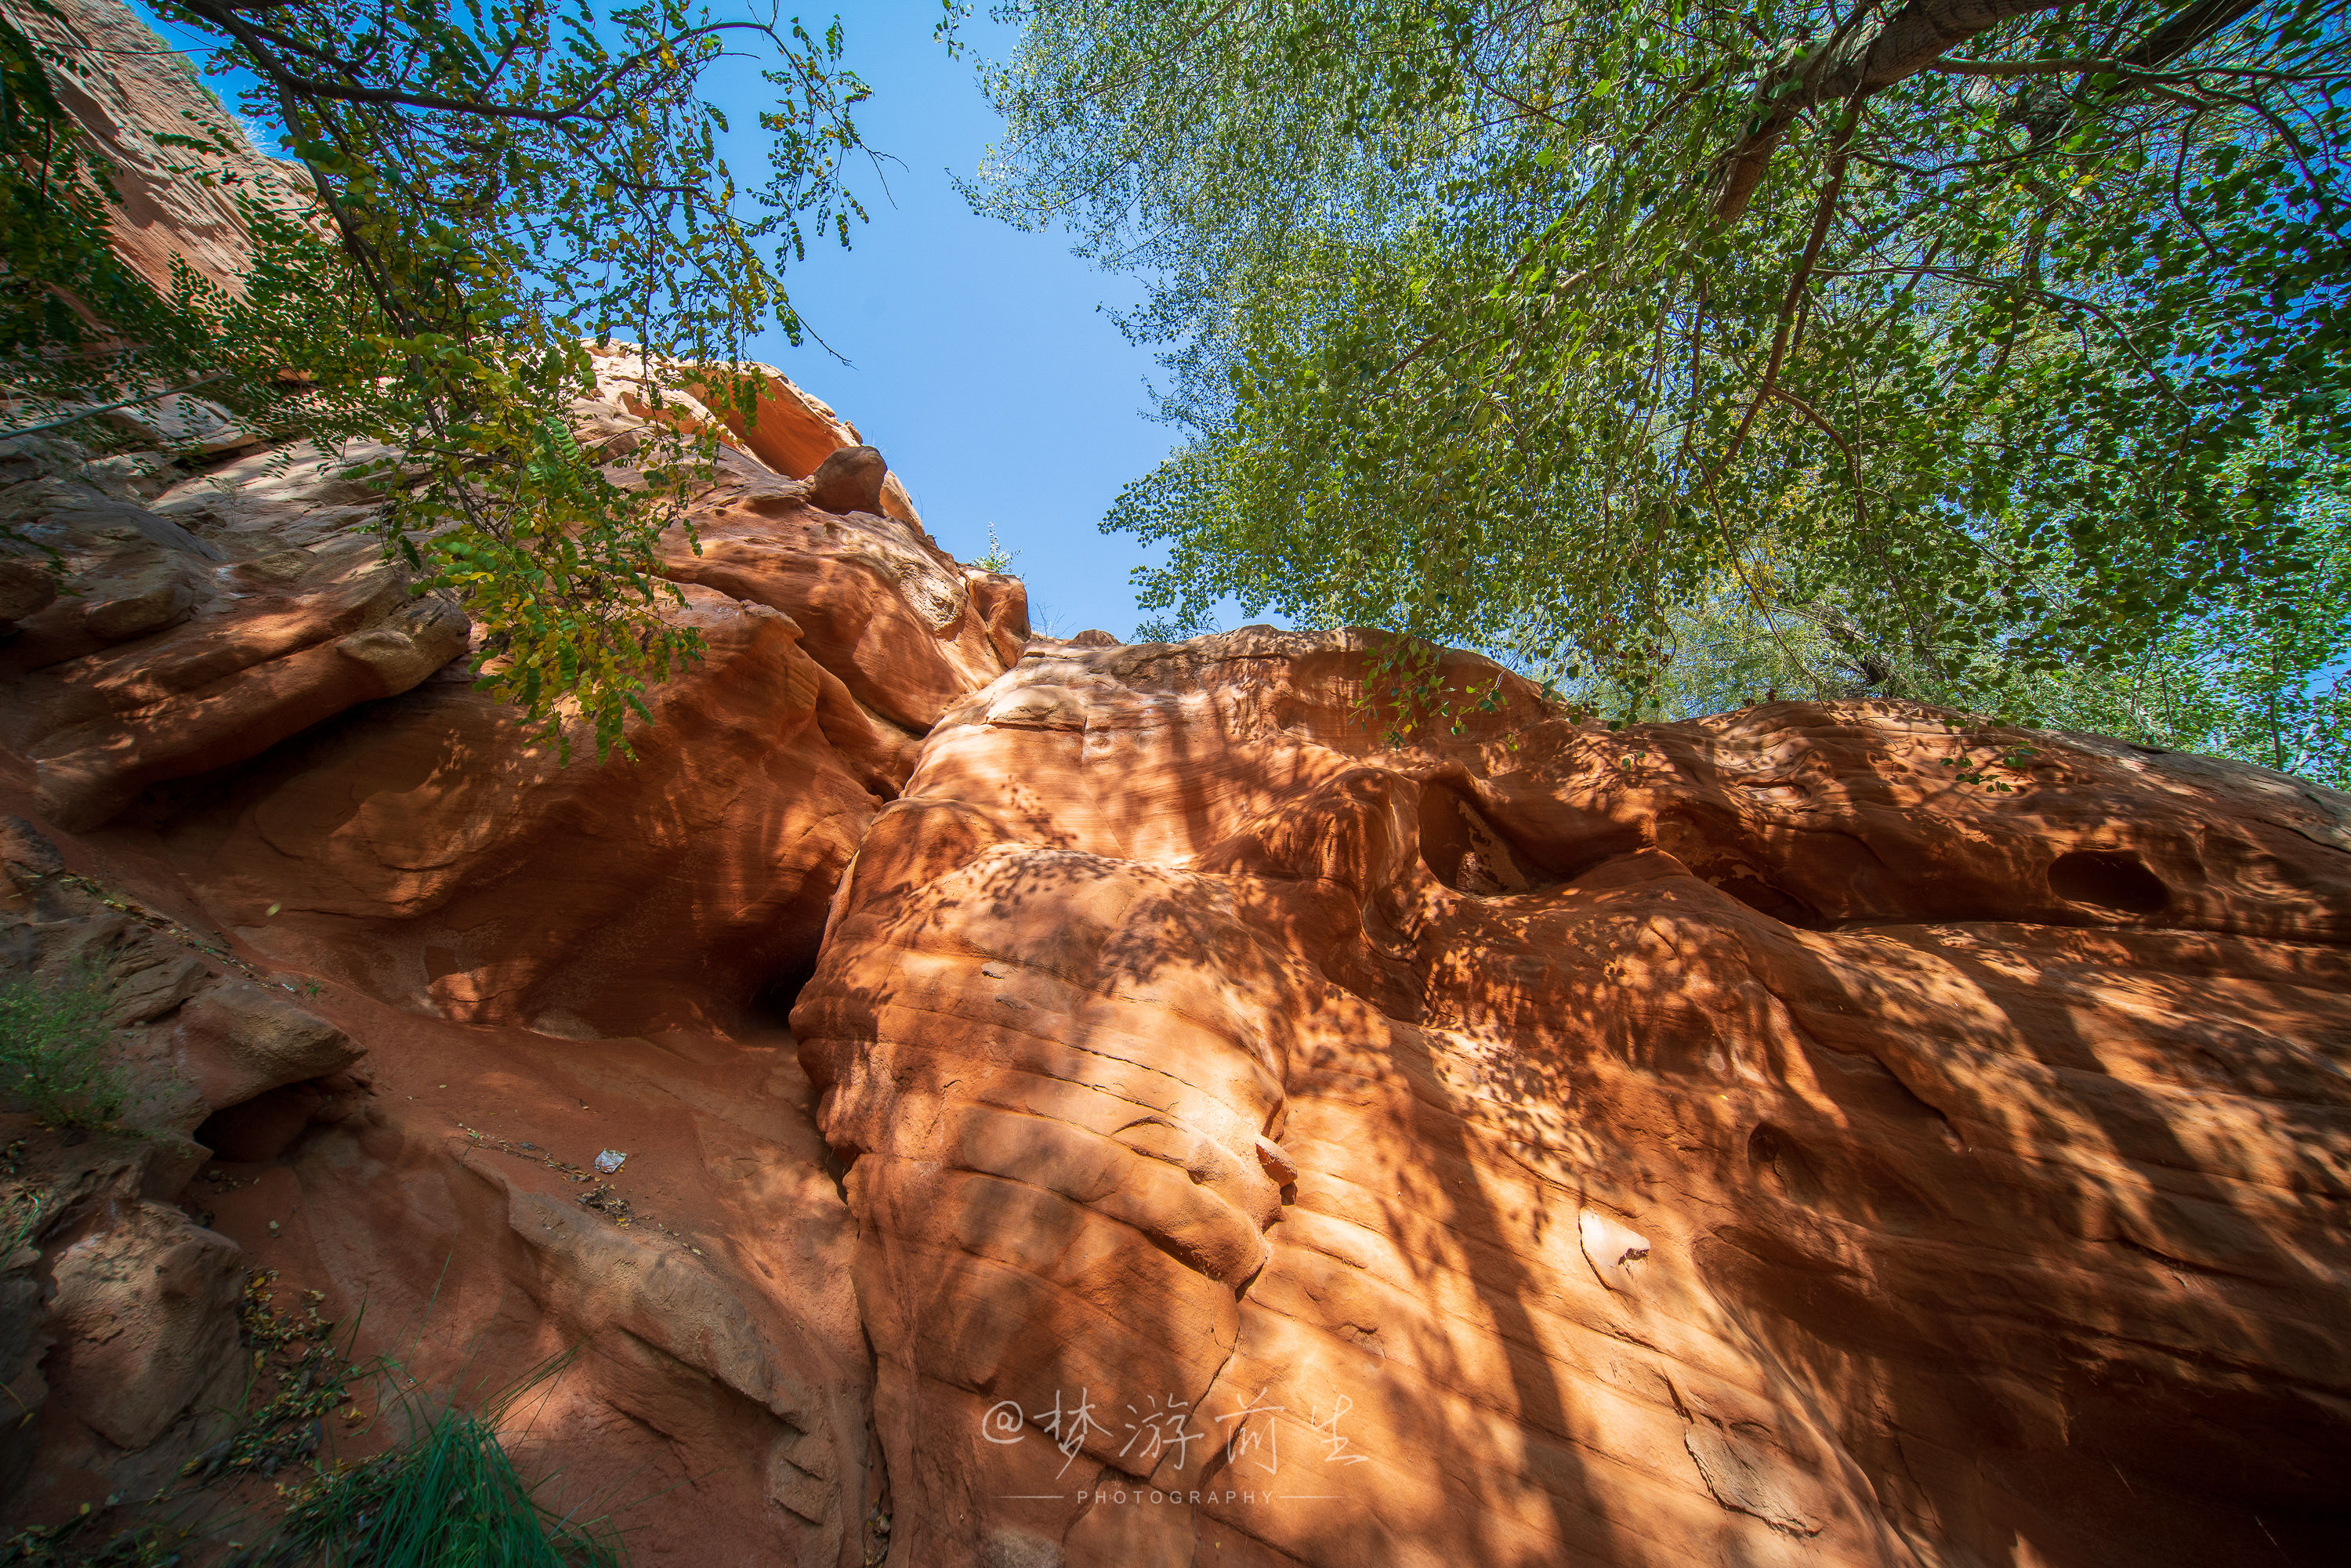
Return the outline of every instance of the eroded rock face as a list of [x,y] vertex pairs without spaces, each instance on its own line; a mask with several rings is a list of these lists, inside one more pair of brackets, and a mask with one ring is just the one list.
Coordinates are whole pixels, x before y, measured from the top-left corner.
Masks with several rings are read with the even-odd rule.
[[[571,766],[471,683],[468,620],[445,599],[418,596],[369,529],[377,497],[352,471],[381,450],[260,454],[142,498],[89,466],[54,464],[0,496],[26,536],[59,552],[64,591],[0,645],[0,728],[44,821],[82,831],[131,816],[160,821],[162,850],[214,923],[302,969],[473,1021],[528,1022],[575,1036],[726,1020],[812,960],[828,899],[866,821],[910,774],[920,737],[950,704],[997,677],[1026,643],[1025,600],[1017,580],[964,570],[913,522],[862,505],[889,496],[880,455],[778,376],[774,386],[844,455],[853,497],[770,468],[740,446],[726,449],[717,482],[664,544],[664,570],[686,590],[680,619],[704,633],[709,656],[648,697],[658,720],[631,734],[634,756]],[[617,352],[601,361],[600,392],[577,409],[584,436],[622,452],[644,420],[629,410],[640,361]],[[785,413],[768,410],[757,428],[781,434]]]
[[[0,1443],[0,1532],[159,1490],[197,1452],[218,1457],[239,1367],[238,1297],[252,1269],[364,1319],[359,1354],[392,1353],[435,1397],[475,1402],[570,1354],[507,1437],[529,1477],[556,1477],[556,1505],[614,1512],[639,1560],[854,1566],[887,1531],[871,1448],[871,1364],[850,1281],[851,1225],[778,1014],[814,961],[829,901],[869,821],[911,774],[928,727],[1019,658],[1029,634],[1019,583],[960,567],[925,533],[904,488],[851,428],[778,375],[664,557],[708,656],[653,693],[627,757],[561,758],[472,683],[473,630],[455,604],[416,592],[369,531],[378,497],[353,470],[381,450],[261,452],[179,480],[42,440],[0,450],[0,514],[58,561],[18,583],[0,640],[0,809],[24,814],[0,823],[0,981],[106,981],[110,1058],[135,1080],[141,1153],[99,1192],[57,1148],[0,1173],[0,1200],[40,1218],[0,1270],[0,1373],[37,1420]],[[623,468],[646,418],[630,405],[631,359],[615,354],[574,414],[582,436]],[[401,1437],[362,1383],[347,1422],[304,1450],[361,1456]]]
[[[182,53],[162,44],[137,15],[116,0],[67,0],[45,10],[12,6],[13,24],[70,58],[104,60],[104,69],[51,72],[51,87],[112,169],[120,204],[110,216],[115,249],[152,284],[168,295],[175,259],[223,287],[237,289],[252,259],[253,245],[237,204],[240,197],[285,213],[305,212],[316,198],[302,166],[260,153]],[[182,419],[206,406],[190,396],[141,408],[133,417]],[[211,178],[186,178],[188,167],[199,158]],[[201,154],[177,138],[202,141]]]
[[2151,1563],[2330,1560],[2351,1542],[2338,1476],[2351,1448],[2344,1202],[2351,1177],[2351,800],[2270,773],[2071,736],[1978,733],[1912,706],[1802,704],[1617,732],[1570,723],[1481,660],[1447,656],[1456,690],[1500,699],[1450,737],[1391,749],[1349,705],[1364,674],[1357,640],[1250,631],[1173,647],[1048,647],[944,716],[906,789],[869,830],[794,1022],[859,1225],[858,1295],[878,1360],[875,1413],[898,1511],[893,1563]]
[[58,1250],[51,1267],[57,1294],[52,1312],[66,1341],[52,1375],[52,1393],[73,1403],[81,1420],[118,1450],[144,1450],[192,1406],[224,1404],[240,1380],[234,1306],[243,1285],[242,1251],[228,1239],[189,1224],[183,1216],[163,1205],[141,1202],[115,1224],[93,1230]]
[[[363,1300],[408,1359],[470,1399],[570,1353],[508,1435],[527,1475],[552,1478],[556,1504],[616,1518],[635,1561],[852,1568],[862,1561],[869,1496],[869,1368],[847,1268],[853,1230],[801,1105],[806,1089],[785,1036],[680,1030],[648,1039],[566,1040],[517,1029],[456,1025],[330,991],[334,1017],[370,1046],[375,1089],[366,1112],[328,1126],[268,1165],[227,1167],[236,1186],[212,1197],[221,1228],[251,1238],[277,1218],[284,1228],[253,1246],[256,1262],[286,1267],[340,1303]],[[602,1146],[627,1153],[619,1173],[599,1176],[590,1161]]]
[[394,705],[374,704],[265,759],[166,828],[171,853],[224,925],[300,967],[474,1021],[528,1021],[569,1034],[612,1033],[728,1019],[768,986],[811,961],[832,887],[871,815],[910,773],[919,736],[946,706],[1001,673],[1005,626],[1026,632],[1018,584],[988,604],[976,590],[997,580],[969,575],[901,522],[818,512],[789,485],[749,472],[731,476],[697,510],[698,556],[679,537],[666,565],[687,588],[684,618],[705,634],[707,658],[650,698],[657,721],[631,735],[635,757],[565,764],[473,684],[462,660]]
[[[36,437],[0,445],[0,520],[37,545],[0,557],[0,981],[105,982],[107,1051],[139,1087],[131,1131],[66,1132],[0,1107],[0,1206],[20,1243],[0,1264],[0,1534],[181,1484],[192,1456],[225,1454],[243,1369],[239,1293],[312,1291],[438,1400],[542,1376],[502,1438],[553,1508],[612,1516],[639,1563],[871,1568],[1782,1563],[2026,1568],[2342,1561],[2351,1551],[2346,1184],[2351,1184],[2351,800],[2264,771],[2080,737],[1980,733],[1916,707],[1793,705],[1620,733],[1571,723],[1483,661],[1445,654],[1464,727],[1395,744],[1361,711],[1362,642],[1251,631],[1174,647],[1031,638],[1019,581],[955,563],[857,428],[779,371],[753,366],[754,416],[699,383],[653,398],[633,351],[604,348],[574,428],[621,480],[653,419],[716,434],[718,476],[662,553],[710,656],[653,693],[630,756],[564,764],[471,683],[466,617],[384,561],[363,450],[252,452],[232,419],[190,397],[123,417],[201,471]],[[126,255],[159,279],[174,254],[233,287],[246,247],[219,194],[172,183],[152,133],[230,122],[116,0],[68,0],[65,22],[119,64],[72,104],[124,169]],[[403,1437],[365,1383],[299,1451],[356,1458]],[[257,155],[238,178],[298,210],[302,183]]]

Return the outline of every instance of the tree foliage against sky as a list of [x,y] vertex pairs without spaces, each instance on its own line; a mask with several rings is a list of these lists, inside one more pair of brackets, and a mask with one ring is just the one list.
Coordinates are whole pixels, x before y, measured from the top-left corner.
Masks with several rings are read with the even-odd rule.
[[2058,671],[2124,669],[2223,602],[2273,605],[2309,582],[2327,543],[2308,516],[2314,478],[2341,474],[2346,273],[2346,0],[1864,0],[1855,5],[1690,0],[1025,0],[998,12],[1021,28],[1017,53],[984,76],[1007,130],[971,194],[1016,224],[1070,225],[1085,253],[1151,281],[1131,330],[1165,345],[1177,453],[1121,497],[1108,522],[1168,549],[1138,580],[1165,632],[1203,626],[1224,594],[1313,623],[1373,622],[1489,649],[1643,715],[1687,696],[1670,663],[1698,617],[1749,621],[1801,687],[1836,689],[1804,648],[1838,650],[1885,674],[1851,687],[2032,708]]
[[[400,451],[383,465],[386,541],[433,587],[456,591],[488,632],[485,673],[559,745],[567,719],[586,717],[601,750],[617,740],[643,685],[700,653],[699,638],[662,616],[677,591],[654,575],[654,545],[709,465],[711,444],[660,425],[631,459],[645,484],[618,484],[570,434],[570,402],[593,384],[584,337],[629,340],[709,401],[752,413],[745,340],[774,319],[797,343],[803,334],[778,276],[820,235],[845,243],[862,210],[844,184],[844,160],[862,147],[852,112],[867,90],[843,66],[840,26],[817,34],[773,11],[720,15],[691,0],[642,0],[601,13],[582,0],[157,0],[161,17],[211,47],[205,68],[308,172],[319,210],[290,213],[246,202],[258,255],[249,279],[233,295],[183,269],[169,290],[152,289],[111,256],[108,167],[57,104],[56,81],[107,68],[47,0],[20,0],[23,26],[0,17],[0,198],[7,222],[0,373],[26,413],[65,418],[92,403],[194,384],[271,435],[375,440]],[[712,96],[722,61],[756,58],[771,96],[756,112],[768,162],[764,183],[745,190],[719,151],[730,117]],[[221,134],[164,135],[183,180],[221,179]]]
[[1669,679],[1624,684],[1598,674],[1562,683],[1571,699],[1599,712],[1680,718],[1733,709],[1774,696],[1907,694],[1965,707],[2001,699],[2051,727],[2111,735],[2150,747],[2231,756],[2351,790],[2351,671],[2342,655],[2351,644],[2351,470],[2308,451],[2290,455],[2262,443],[2247,454],[2241,470],[2285,455],[2307,479],[2296,518],[2305,535],[2307,558],[2280,578],[2209,591],[2127,656],[2100,665],[2075,661],[2025,672],[2002,664],[1996,648],[1938,671],[1910,650],[1870,635],[1834,598],[1771,601],[1767,617],[1737,580],[1668,612],[1663,643]]

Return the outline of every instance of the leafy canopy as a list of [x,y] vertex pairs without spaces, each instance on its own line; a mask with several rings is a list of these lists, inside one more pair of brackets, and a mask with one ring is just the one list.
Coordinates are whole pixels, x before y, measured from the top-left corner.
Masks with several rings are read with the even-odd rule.
[[[2275,464],[2308,476],[2296,516],[2308,558],[2277,580],[2222,586],[2201,595],[2133,653],[2100,665],[2078,661],[2022,672],[1989,652],[1937,670],[1910,647],[1872,632],[1839,598],[1793,599],[1773,591],[1761,608],[1736,579],[1668,613],[1659,653],[1663,675],[1620,682],[1597,674],[1562,683],[1569,697],[1590,709],[1640,717],[1696,717],[1783,696],[1909,695],[1970,709],[2002,701],[2057,727],[2113,735],[2147,747],[2230,756],[2351,790],[2351,465],[2309,450],[2289,451],[2275,435],[2249,448],[2235,467],[2240,483]],[[2040,587],[2053,598],[2066,591],[2062,573],[2053,571]]]
[[983,74],[1007,131],[969,194],[1012,223],[1071,226],[1082,253],[1152,281],[1129,330],[1164,345],[1179,450],[1121,496],[1106,523],[1168,549],[1138,580],[1162,636],[1207,625],[1221,595],[1313,623],[1371,622],[1485,649],[1652,711],[1695,618],[1746,618],[1800,669],[1803,627],[1823,622],[1918,675],[1906,689],[2031,706],[2033,681],[2065,668],[2121,666],[2229,594],[2273,604],[2314,570],[2316,546],[2298,521],[2313,476],[2339,471],[2346,364],[2345,0],[1934,0],[1729,4],[1721,0],[1020,0],[998,13],[1021,28],[1017,52]]
[[[570,405],[594,384],[585,338],[625,338],[644,349],[649,406],[684,386],[722,413],[756,417],[745,340],[772,319],[798,343],[805,332],[778,276],[818,233],[845,244],[862,210],[843,183],[843,160],[862,146],[851,112],[868,92],[844,67],[839,24],[817,34],[774,13],[719,16],[692,0],[645,0],[600,14],[582,0],[162,0],[159,15],[214,46],[207,67],[303,165],[316,203],[239,197],[254,238],[254,265],[233,291],[182,266],[158,288],[124,266],[110,246],[110,168],[57,102],[57,83],[108,68],[51,0],[26,0],[26,26],[0,20],[0,204],[9,287],[0,307],[0,378],[43,423],[70,422],[95,404],[197,387],[272,437],[381,442],[386,544],[419,572],[420,587],[457,591],[487,632],[478,668],[561,746],[569,717],[590,720],[601,752],[617,741],[643,686],[701,652],[698,636],[661,613],[679,592],[655,574],[655,548],[715,455],[710,438],[659,418],[618,479],[570,435]],[[712,96],[725,61],[754,57],[773,97],[757,114],[769,167],[747,192],[719,152],[730,118]],[[184,181],[234,182],[240,149],[227,120],[162,137]]]

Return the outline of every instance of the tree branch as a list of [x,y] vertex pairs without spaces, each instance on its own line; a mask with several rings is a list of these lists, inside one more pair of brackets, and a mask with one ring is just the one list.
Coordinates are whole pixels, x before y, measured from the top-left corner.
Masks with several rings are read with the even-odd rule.
[[607,125],[622,112],[620,109],[590,113],[588,105],[624,82],[631,72],[685,42],[726,32],[748,30],[761,34],[783,47],[771,27],[758,22],[713,23],[683,30],[662,40],[661,45],[616,62],[576,92],[570,101],[554,109],[540,109],[385,87],[336,83],[298,75],[267,47],[273,43],[356,76],[357,68],[309,44],[245,22],[227,0],[180,0],[192,14],[232,37],[279,87],[310,99],[363,104],[412,107],[488,119],[519,120],[555,126],[576,122]]
[[228,378],[227,371],[214,371],[178,387],[165,389],[87,408],[70,415],[28,426],[0,429],[0,439],[10,439],[62,428],[99,414],[180,395]]
[[312,99],[413,107],[493,118],[522,120],[556,125],[578,118],[598,122],[610,118],[451,99],[437,94],[409,92],[395,89],[340,85],[298,75],[277,56],[261,32],[214,0],[183,0],[190,11],[233,38],[281,90]]
[[1793,408],[1831,439],[1845,457],[1853,490],[1857,538],[1865,537],[1867,529],[1865,498],[1857,455],[1850,443],[1819,413],[1807,402],[1783,388],[1774,385],[1771,390],[1772,395]]
[[1979,78],[2011,78],[2050,75],[2074,75],[2112,73],[2125,68],[2120,60],[2084,57],[2066,57],[2023,61],[1991,61],[1948,58],[1936,60],[1928,68],[1938,73]]
[[1773,390],[1788,348],[1795,311],[1816,264],[1840,196],[1847,162],[1847,146],[1859,118],[1858,104],[1848,107],[1834,137],[1830,165],[1804,249],[1782,300],[1776,331],[1766,370],[1724,453],[1707,472],[1701,483],[1710,490],[1715,480],[1729,465],[1742,447],[1756,415]]
[[[1803,110],[1823,102],[1859,99],[1928,68],[1948,50],[2015,17],[2057,7],[2064,0],[1912,0],[1872,33],[1837,47],[1807,51],[1765,78],[1758,89],[1759,117],[1726,159],[1716,202],[1717,217],[1728,224],[1744,213],[1784,131]],[[2213,4],[2238,4],[2241,0],[2207,0]]]

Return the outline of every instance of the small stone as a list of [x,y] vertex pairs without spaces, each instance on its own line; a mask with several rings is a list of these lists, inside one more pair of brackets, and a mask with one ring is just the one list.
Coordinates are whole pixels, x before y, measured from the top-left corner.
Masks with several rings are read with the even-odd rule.
[[16,622],[47,608],[57,597],[57,575],[37,559],[9,556],[0,558],[0,622]]
[[1297,1181],[1299,1174],[1295,1161],[1273,1140],[1259,1134],[1255,1141],[1256,1150],[1259,1163],[1269,1176],[1278,1185],[1287,1186]]
[[841,516],[855,511],[879,516],[883,510],[882,489],[889,470],[879,451],[869,445],[844,447],[829,455],[809,479],[808,499],[818,508]]

